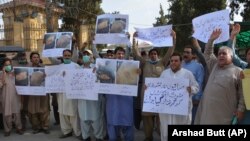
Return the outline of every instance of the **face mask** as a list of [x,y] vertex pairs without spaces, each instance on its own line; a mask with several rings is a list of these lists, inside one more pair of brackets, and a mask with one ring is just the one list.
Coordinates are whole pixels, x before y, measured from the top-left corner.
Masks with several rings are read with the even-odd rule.
[[69,59],[63,59],[64,64],[70,64],[71,62],[71,60]]
[[84,63],[86,63],[90,62],[90,57],[88,55],[84,55],[82,59]]
[[6,72],[10,72],[12,70],[12,66],[11,65],[7,65],[6,67],[5,65],[5,70]]

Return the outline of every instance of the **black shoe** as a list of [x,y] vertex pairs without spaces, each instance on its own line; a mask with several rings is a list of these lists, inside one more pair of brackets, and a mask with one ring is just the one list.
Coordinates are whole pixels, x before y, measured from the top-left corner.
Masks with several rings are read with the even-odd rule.
[[4,135],[5,137],[10,136],[10,132],[4,132]]
[[69,132],[71,133],[61,135],[59,138],[66,138],[72,136],[72,132]]
[[20,135],[23,135],[24,133],[22,129],[16,129],[16,133]]
[[82,140],[85,141],[91,141],[91,138],[89,137],[85,139]]
[[36,134],[42,131],[40,129],[36,129],[35,130],[34,129],[32,133],[34,134]]
[[80,136],[76,136],[77,139],[82,140],[83,140],[82,134],[78,135]]
[[50,134],[50,131],[47,129],[43,129],[43,132],[46,134]]

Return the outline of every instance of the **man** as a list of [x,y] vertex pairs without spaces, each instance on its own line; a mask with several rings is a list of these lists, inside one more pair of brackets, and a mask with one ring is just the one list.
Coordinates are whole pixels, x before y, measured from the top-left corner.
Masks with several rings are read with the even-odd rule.
[[202,65],[200,63],[193,59],[195,55],[194,50],[193,52],[192,46],[188,45],[184,47],[183,56],[183,58],[182,67],[190,71],[191,71],[194,76],[196,80],[199,85],[199,92],[193,96],[192,101],[193,104],[192,109],[192,125],[194,121],[194,120],[198,105],[202,95],[202,91],[204,76],[204,69]]
[[171,81],[171,79],[188,79],[189,83],[189,85],[187,88],[187,90],[189,94],[188,111],[188,115],[178,115],[161,113],[159,114],[161,125],[161,140],[163,141],[167,141],[168,139],[168,125],[183,124],[191,124],[192,106],[192,96],[198,92],[199,90],[199,86],[195,79],[193,75],[189,70],[182,68],[181,67],[182,58],[180,54],[174,52],[170,59],[170,69],[168,69],[162,72],[160,78],[167,78],[166,81]]
[[[169,61],[169,59],[175,48],[176,42],[176,35],[174,31],[172,31],[171,35],[173,38],[173,43],[174,43],[173,47],[169,48],[168,50],[162,59],[159,58],[159,53],[157,49],[155,48],[151,49],[148,54],[149,55],[148,59],[143,58],[140,54],[140,53],[137,46],[137,49],[136,46],[133,46],[133,50],[135,57],[135,59],[140,61],[140,67],[142,70],[142,84],[146,83],[145,82],[145,78],[148,77],[159,77],[162,72],[166,67]],[[143,130],[144,128],[145,140],[143,141],[153,141],[153,137],[154,125],[155,119],[156,121],[157,125],[157,131],[159,135],[160,133],[160,129],[159,117],[157,113],[142,112]],[[141,88],[141,93],[138,95],[141,95],[141,105],[142,105],[144,97],[144,90],[145,89]],[[134,36],[135,38],[137,35],[137,33],[135,33]]]
[[[71,99],[67,99],[66,94],[64,93],[58,93],[57,97],[58,99],[58,109],[60,121],[61,130],[63,134],[58,138],[65,138],[69,137],[73,135],[73,131],[77,138],[82,139],[79,124],[80,126],[79,120],[77,108],[77,100]],[[60,68],[63,76],[68,74],[65,74],[65,70],[70,69],[76,69],[81,67],[78,64],[71,62],[72,54],[71,50],[67,49],[66,48],[63,52],[63,64],[60,64]],[[57,63],[53,60],[50,60],[54,62],[53,64]]]
[[[42,131],[46,134],[49,134],[49,129],[48,131],[49,125],[50,110],[49,101],[49,95],[45,95],[47,96],[28,96],[28,114],[32,125],[33,133],[36,134]],[[33,52],[30,54],[30,58],[31,64],[28,66],[33,67],[42,67],[44,66],[40,64],[40,54],[37,52]],[[43,77],[46,75],[42,74],[42,76],[40,75],[39,77]],[[38,76],[37,74],[36,79]]]
[[218,54],[218,58],[214,55],[213,50],[213,42],[219,37],[221,33],[221,29],[217,29],[212,32],[205,49],[204,55],[206,59],[208,70],[210,75],[207,83],[203,93],[203,96],[198,107],[198,108],[195,120],[195,124],[225,124],[230,125],[233,117],[236,116],[240,121],[243,117],[243,113],[245,109],[244,99],[243,96],[240,75],[243,70],[237,67],[232,63],[232,59],[233,53],[231,49],[225,46],[219,48]]
[[[106,102],[106,110],[107,124],[107,128],[109,139],[109,141],[117,141],[120,135],[120,131],[122,132],[124,136],[124,140],[129,141],[133,141],[134,139],[133,120],[133,97],[131,96],[113,95],[107,94],[106,96],[105,94]],[[125,50],[121,47],[116,47],[115,52],[114,50],[115,57],[116,59],[120,59],[121,60],[125,59]]]
[[[104,99],[103,95],[99,95],[97,101],[81,99],[78,99],[78,110],[80,119],[80,123],[83,141],[91,141],[91,137],[93,134],[96,139],[96,141],[103,141],[104,138],[106,134],[105,118],[104,113]],[[83,62],[83,66],[82,64],[83,69],[89,69],[94,68],[94,64],[91,64],[92,61],[91,60],[92,51],[87,49],[83,51],[83,56],[82,58]]]

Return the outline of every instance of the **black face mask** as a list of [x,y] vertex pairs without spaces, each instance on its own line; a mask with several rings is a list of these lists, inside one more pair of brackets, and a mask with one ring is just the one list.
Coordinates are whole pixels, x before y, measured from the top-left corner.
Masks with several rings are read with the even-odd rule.
[[23,65],[27,64],[27,60],[18,60],[18,63]]

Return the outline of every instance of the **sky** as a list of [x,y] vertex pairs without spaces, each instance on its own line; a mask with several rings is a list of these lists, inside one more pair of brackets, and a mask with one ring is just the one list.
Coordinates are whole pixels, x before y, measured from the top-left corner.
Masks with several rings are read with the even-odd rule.
[[[155,18],[160,16],[159,12],[161,3],[164,11],[164,14],[167,14],[168,8],[168,4],[167,0],[103,0],[101,6],[103,9],[105,13],[111,13],[115,11],[119,11],[121,15],[122,14],[128,14],[129,16],[129,32],[130,34],[134,32],[134,27],[144,28],[151,27],[152,27],[156,20]],[[236,15],[234,22],[235,21],[242,21],[241,17]]]
[[160,8],[160,4],[162,4],[163,9],[166,15],[167,13],[168,5],[167,0],[103,0],[101,6],[105,13],[111,13],[115,11],[119,11],[121,15],[122,14],[128,14],[129,16],[129,32],[132,33],[135,31],[134,28],[135,27],[143,28],[152,27],[156,20],[155,18],[160,16],[159,12]]

